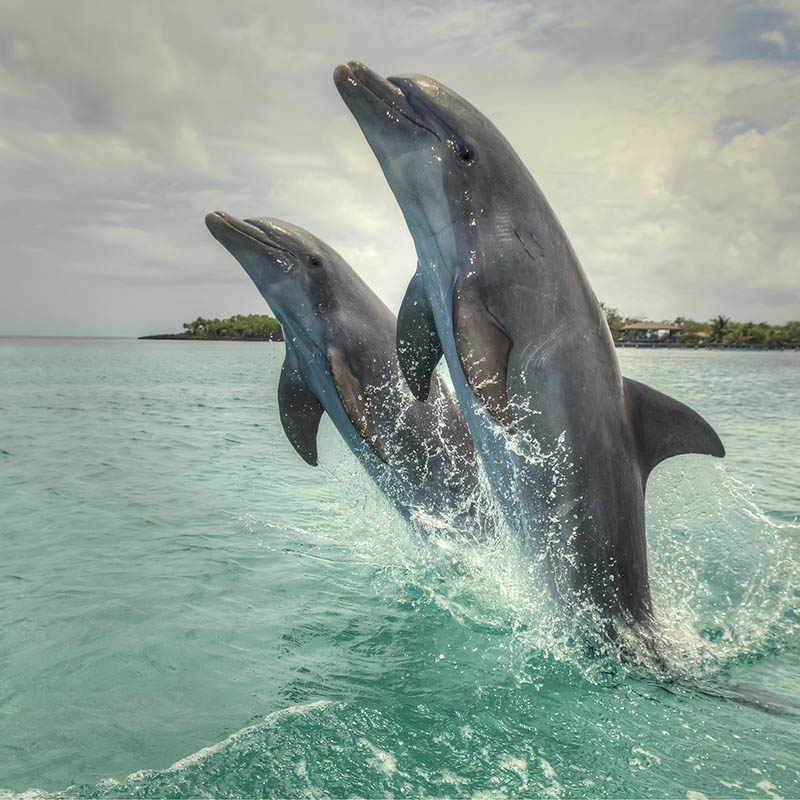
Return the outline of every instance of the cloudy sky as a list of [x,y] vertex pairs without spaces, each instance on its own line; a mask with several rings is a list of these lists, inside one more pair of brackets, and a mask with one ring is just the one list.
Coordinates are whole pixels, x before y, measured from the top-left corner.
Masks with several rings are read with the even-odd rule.
[[273,2],[0,0],[0,334],[123,335],[175,331],[193,317],[265,312],[264,303],[242,269],[207,233],[202,219],[209,210],[282,217],[310,229],[341,252],[395,311],[414,268],[413,244],[375,159],[332,84],[335,64],[356,58],[383,74],[424,72],[453,87],[494,120],[515,146],[559,214],[599,298],[627,313],[655,318],[729,316],[775,322],[800,318],[800,4],[795,0],[761,2],[586,0],[419,2]]

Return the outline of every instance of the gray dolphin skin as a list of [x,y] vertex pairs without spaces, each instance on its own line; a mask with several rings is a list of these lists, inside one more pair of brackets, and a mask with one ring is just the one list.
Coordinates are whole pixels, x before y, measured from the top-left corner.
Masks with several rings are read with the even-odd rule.
[[404,515],[426,528],[466,530],[475,534],[485,524],[477,504],[478,475],[475,454],[468,428],[451,391],[435,376],[431,403],[422,403],[413,396],[401,375],[395,347],[396,318],[340,255],[310,232],[281,220],[265,218],[242,220],[220,211],[206,215],[206,224],[213,236],[234,255],[252,279],[283,327],[286,350],[278,391],[280,417],[286,436],[306,463],[317,465],[317,430],[323,411],[327,412],[343,438],[370,475]]
[[427,397],[433,368],[443,354],[490,483],[510,525],[531,553],[543,585],[570,618],[587,619],[608,639],[652,628],[653,612],[647,572],[644,495],[648,473],[663,459],[686,452],[724,456],[724,448],[710,425],[686,405],[620,374],[613,342],[601,309],[562,227],[529,171],[497,128],[463,98],[434,79],[417,75],[383,78],[356,61],[336,67],[334,82],[375,154],[404,215],[415,244],[419,263],[399,313],[397,343],[401,366],[416,397]]

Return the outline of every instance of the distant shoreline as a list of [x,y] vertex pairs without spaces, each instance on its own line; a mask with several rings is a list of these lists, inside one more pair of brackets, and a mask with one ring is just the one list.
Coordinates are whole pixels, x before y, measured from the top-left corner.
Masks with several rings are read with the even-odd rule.
[[[265,337],[231,337],[195,336],[183,334],[159,334],[139,336],[84,335],[26,334],[0,334],[0,341],[29,340],[43,341],[50,340],[80,341],[87,340],[130,341],[145,340],[215,342],[221,341],[282,343],[283,339],[273,339]],[[757,352],[774,352],[791,351],[800,352],[800,343],[791,343],[779,345],[731,344],[709,343],[677,343],[615,342],[616,347],[622,349],[683,349],[704,351]]]
[[183,333],[175,334],[162,334],[146,335],[137,337],[138,340],[177,340],[200,341],[234,341],[257,342],[280,342],[284,340],[270,337],[244,337],[222,336],[200,336]]
[[792,343],[768,345],[764,344],[737,343],[683,342],[644,342],[614,341],[615,347],[622,348],[667,349],[727,350],[768,351],[793,350],[800,350],[800,343]]
[[[792,343],[780,345],[740,344],[724,343],[646,342],[618,342],[614,343],[616,348],[635,349],[683,349],[706,350],[755,351],[770,351],[791,350],[800,351],[800,343]],[[257,342],[279,342],[283,340],[265,337],[198,336],[184,333],[160,334],[138,336],[138,340],[218,341]]]

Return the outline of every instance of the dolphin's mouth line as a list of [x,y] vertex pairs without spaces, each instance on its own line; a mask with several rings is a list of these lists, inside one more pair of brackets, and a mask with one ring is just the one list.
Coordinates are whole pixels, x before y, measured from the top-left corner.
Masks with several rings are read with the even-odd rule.
[[[352,67],[348,64],[349,77],[363,87],[389,110],[399,114],[415,126],[427,131],[433,135],[437,140],[441,141],[441,138],[436,131],[427,126],[418,119],[412,116],[405,110],[390,99],[382,95],[365,80],[358,77]],[[405,93],[400,87],[396,87],[395,94],[399,94],[410,108],[410,103]]]
[[[402,108],[394,104],[377,94],[371,87],[367,86],[367,89],[389,109],[394,112],[398,113],[415,126],[432,134],[437,140],[441,142],[441,138],[437,132],[411,116]],[[409,102],[405,95],[403,96],[407,103]]]
[[[429,115],[438,123],[440,124],[443,129],[447,129],[447,123],[441,117],[434,106],[433,106],[424,94],[417,97],[417,104],[421,106],[425,111]],[[411,110],[416,111],[414,102],[411,97],[398,87]],[[436,132],[429,128],[425,128],[432,132],[442,142],[441,138]]]
[[216,218],[238,233],[259,244],[284,253],[291,256],[295,255],[291,251],[276,244],[268,239],[259,228],[246,221],[233,218],[221,212],[214,212],[214,217]]

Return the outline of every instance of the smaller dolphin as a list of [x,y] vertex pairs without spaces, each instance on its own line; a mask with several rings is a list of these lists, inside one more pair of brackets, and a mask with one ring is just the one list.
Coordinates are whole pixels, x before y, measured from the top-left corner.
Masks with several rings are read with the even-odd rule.
[[278,388],[279,413],[285,434],[299,455],[312,466],[317,466],[317,430],[324,410],[366,470],[405,517],[422,525],[477,532],[488,524],[478,508],[478,470],[471,436],[456,401],[437,375],[432,385],[432,404],[416,400],[401,375],[395,348],[396,318],[338,252],[306,230],[286,222],[263,217],[244,221],[220,211],[206,215],[206,224],[213,236],[234,255],[254,282],[283,327],[286,351]]

